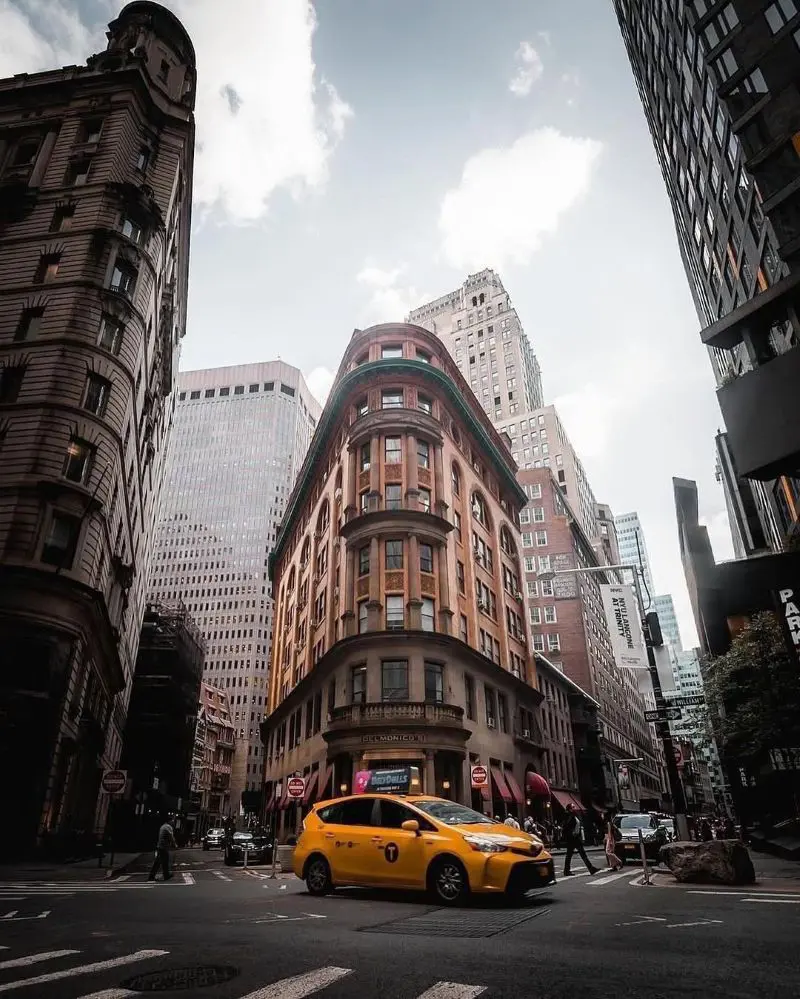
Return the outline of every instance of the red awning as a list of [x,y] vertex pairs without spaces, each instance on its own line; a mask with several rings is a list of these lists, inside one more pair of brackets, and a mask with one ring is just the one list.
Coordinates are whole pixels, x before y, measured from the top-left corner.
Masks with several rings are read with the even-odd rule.
[[274,787],[264,810],[268,812],[274,809],[275,803],[275,790]]
[[525,800],[520,787],[513,774],[509,771],[505,771],[504,774],[505,780],[514,800],[520,807],[524,807],[525,803]]
[[282,796],[276,807],[280,810],[285,810],[288,806],[289,800],[288,789],[286,780],[284,780],[284,788]]
[[570,806],[572,806],[581,812],[585,811],[583,804],[573,795],[566,791],[556,790],[552,790],[552,795],[561,806],[562,808],[566,809]]
[[319,771],[315,771],[308,776],[304,795],[302,801],[303,806],[308,806],[313,799],[319,776]]
[[533,771],[527,771],[525,781],[527,790],[532,796],[550,798],[551,792],[548,782],[540,775]]
[[331,782],[333,771],[333,765],[328,765],[322,777],[319,781],[316,799],[318,801],[326,799],[326,793]]
[[497,767],[490,767],[492,780],[496,791],[505,803],[511,803],[513,799],[510,791],[505,781],[502,771]]
[[491,802],[491,793],[490,788],[487,783],[479,788],[481,795],[482,800],[486,802]]

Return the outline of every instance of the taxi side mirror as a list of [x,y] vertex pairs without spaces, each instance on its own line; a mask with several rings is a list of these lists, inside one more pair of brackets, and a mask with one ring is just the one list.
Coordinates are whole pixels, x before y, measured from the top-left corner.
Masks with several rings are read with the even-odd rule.
[[401,828],[405,831],[412,832],[419,835],[420,826],[418,820],[410,819],[412,820],[407,820],[402,823]]

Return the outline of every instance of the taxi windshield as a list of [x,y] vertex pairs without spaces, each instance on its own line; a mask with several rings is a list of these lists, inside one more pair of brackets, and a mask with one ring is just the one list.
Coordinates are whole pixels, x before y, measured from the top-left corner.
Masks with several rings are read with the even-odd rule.
[[440,800],[416,801],[415,806],[439,821],[449,825],[466,824],[495,824],[494,820],[472,809],[454,802]]

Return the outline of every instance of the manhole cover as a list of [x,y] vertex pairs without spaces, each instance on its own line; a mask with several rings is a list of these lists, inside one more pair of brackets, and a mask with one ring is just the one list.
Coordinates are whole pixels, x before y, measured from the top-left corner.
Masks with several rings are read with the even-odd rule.
[[122,983],[123,988],[145,992],[176,991],[208,987],[228,982],[239,974],[239,970],[231,966],[201,966],[188,968],[172,969],[135,976]]
[[494,936],[548,911],[546,907],[511,911],[470,911],[442,909],[373,926],[361,927],[362,932],[410,935],[458,937],[465,938],[482,938]]

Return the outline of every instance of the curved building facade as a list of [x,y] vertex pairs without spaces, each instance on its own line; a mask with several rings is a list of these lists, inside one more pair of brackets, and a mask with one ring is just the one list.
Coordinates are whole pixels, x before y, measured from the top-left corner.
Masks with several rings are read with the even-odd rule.
[[[284,832],[295,829],[301,813],[286,800],[286,777],[296,774],[307,777],[304,803],[350,791],[358,772],[386,766],[418,766],[424,791],[446,796],[493,811],[524,811],[526,774],[540,765],[535,664],[529,649],[521,584],[519,512],[525,501],[506,442],[494,430],[441,341],[422,327],[395,323],[354,332],[287,509],[271,559],[275,611],[267,717],[262,726],[268,808],[281,812]],[[471,789],[470,765],[479,762],[490,770],[490,786],[483,791]]]
[[99,792],[102,770],[118,764],[144,606],[154,524],[173,409],[179,342],[185,331],[194,136],[195,55],[189,37],[174,15],[156,3],[134,2],[109,25],[107,49],[76,66],[0,80],[0,592],[0,753],[19,762],[7,775],[6,798],[14,804],[15,818],[0,834],[4,852],[20,852],[49,837],[90,838],[103,827],[108,796]]

